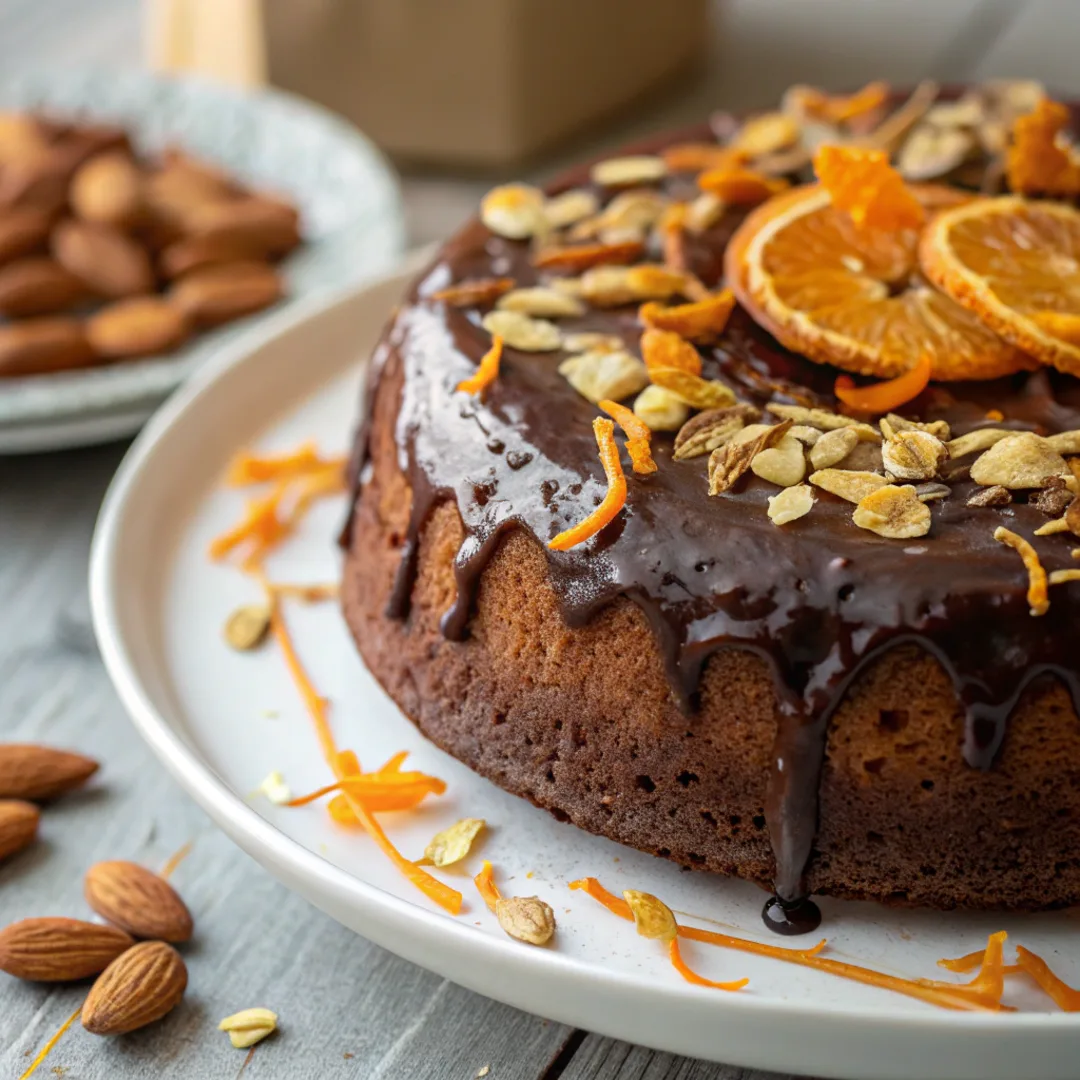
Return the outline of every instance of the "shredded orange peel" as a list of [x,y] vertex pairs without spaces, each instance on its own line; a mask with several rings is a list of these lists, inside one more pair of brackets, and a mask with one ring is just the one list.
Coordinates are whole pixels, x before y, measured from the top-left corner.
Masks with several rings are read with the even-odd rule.
[[650,442],[652,433],[648,425],[629,408],[609,399],[605,399],[598,402],[598,407],[620,426],[627,438],[626,448],[629,454],[634,472],[646,476],[657,471],[657,467],[651,455]]
[[608,485],[608,490],[601,504],[582,521],[558,534],[548,542],[548,548],[558,551],[566,551],[588,540],[613,520],[626,505],[627,485],[619,457],[618,446],[614,438],[614,423],[609,418],[597,417],[592,424]]
[[888,231],[918,228],[925,222],[926,210],[908,187],[900,173],[889,163],[889,156],[885,151],[846,146],[823,145],[815,153],[813,162],[816,175],[830,196],[833,207],[849,214],[855,226]]
[[[986,968],[991,974],[984,979],[981,973],[972,984],[955,986],[944,982],[906,979],[819,955],[827,943],[824,939],[812,948],[803,950],[784,948],[694,927],[678,925],[678,937],[772,958],[822,971],[883,989],[893,990],[944,1008],[973,1011],[1000,1011],[1005,1007],[987,989],[993,970],[993,957]],[[626,902],[605,889],[596,878],[588,877],[570,883],[570,888],[584,891],[617,916],[632,921],[632,914]]]
[[831,95],[812,87],[799,87],[795,92],[797,104],[806,115],[833,123],[844,123],[864,115],[878,108],[886,102],[890,87],[885,81],[872,81],[851,95]]
[[932,359],[928,353],[922,353],[912,368],[895,378],[866,386],[857,386],[849,375],[839,375],[834,384],[834,394],[844,404],[859,412],[882,414],[896,410],[919,396],[929,384],[932,372]]
[[1068,106],[1043,98],[1032,113],[1020,116],[1014,121],[1011,144],[1006,152],[1006,175],[1010,190],[1021,195],[1037,194],[1067,198],[1080,194],[1080,161],[1063,138],[1070,125],[1070,112]]
[[504,341],[500,335],[493,335],[491,346],[481,359],[476,372],[470,377],[458,383],[456,389],[473,395],[480,394],[495,381],[498,376]]
[[492,863],[485,859],[480,872],[474,876],[474,884],[489,910],[495,911],[497,901],[501,899],[501,894],[494,880]]

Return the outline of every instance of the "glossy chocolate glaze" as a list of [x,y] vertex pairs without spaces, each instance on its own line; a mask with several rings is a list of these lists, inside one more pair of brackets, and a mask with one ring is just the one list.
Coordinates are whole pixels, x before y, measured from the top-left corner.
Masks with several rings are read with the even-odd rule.
[[[1028,576],[1017,554],[991,538],[1001,523],[1027,537],[1048,518],[1021,501],[1003,509],[968,509],[967,459],[951,463],[953,495],[931,504],[931,534],[915,541],[885,540],[852,525],[852,505],[821,491],[811,514],[779,529],[766,516],[766,499],[778,489],[755,477],[720,498],[707,496],[706,458],[674,462],[670,434],[653,437],[658,472],[645,478],[631,474],[625,512],[592,540],[566,553],[547,551],[551,576],[567,625],[580,627],[617,596],[632,599],[647,617],[667,667],[673,697],[691,718],[703,664],[720,647],[746,648],[766,659],[775,676],[779,721],[765,813],[776,860],[775,891],[787,912],[800,911],[805,918],[785,917],[787,931],[813,928],[810,907],[797,908],[816,829],[818,784],[830,717],[859,673],[885,650],[912,641],[941,660],[967,712],[964,755],[971,767],[989,768],[1002,742],[1010,713],[1032,681],[1049,675],[1065,681],[1080,708],[1080,661],[1075,643],[1080,586],[1054,586],[1049,613],[1033,618],[1026,599]],[[456,560],[457,598],[442,620],[443,633],[456,640],[465,636],[479,577],[506,530],[524,528],[542,544],[592,511],[606,490],[590,422],[598,412],[556,372],[565,353],[504,352],[500,375],[482,401],[454,391],[490,345],[478,312],[456,310],[425,298],[438,289],[468,278],[508,275],[524,286],[537,281],[526,244],[499,239],[474,220],[450,242],[415,287],[377,353],[373,380],[390,376],[402,386],[396,433],[400,465],[413,491],[411,518],[389,613],[395,619],[407,616],[420,535],[435,505],[453,499],[467,534]],[[1042,371],[991,383],[934,385],[904,412],[923,419],[946,418],[955,435],[986,425],[986,410],[1000,409],[1008,427],[1045,433],[1080,427],[1080,380]],[[704,375],[726,380],[744,400],[835,404],[829,391],[838,372],[789,353],[737,309],[719,346],[704,353]],[[720,282],[722,249],[740,218],[734,212],[690,246],[690,265],[708,285]],[[617,332],[636,351],[640,331],[633,306],[559,321],[563,329]],[[1069,556],[1077,538],[1058,535],[1035,541],[1047,570],[1078,565]],[[586,183],[585,169],[566,176],[555,190]],[[355,475],[359,485],[366,436],[361,433]],[[683,177],[668,188],[681,197],[688,182]]]

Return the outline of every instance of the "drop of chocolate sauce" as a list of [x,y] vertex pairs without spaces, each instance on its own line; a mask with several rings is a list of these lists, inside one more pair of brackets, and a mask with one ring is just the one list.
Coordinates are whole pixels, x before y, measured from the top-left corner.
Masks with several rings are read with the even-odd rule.
[[797,900],[785,902],[777,896],[773,896],[765,904],[762,913],[763,921],[768,929],[783,936],[794,936],[809,933],[817,929],[821,921],[821,913],[816,904],[809,898],[801,898]]

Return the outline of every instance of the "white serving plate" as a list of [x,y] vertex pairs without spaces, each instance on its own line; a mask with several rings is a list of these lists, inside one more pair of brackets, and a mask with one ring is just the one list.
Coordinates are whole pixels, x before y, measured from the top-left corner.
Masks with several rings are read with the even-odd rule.
[[[691,987],[674,974],[656,943],[646,941],[566,882],[591,873],[615,891],[632,887],[655,892],[677,910],[717,921],[737,933],[780,944],[759,923],[763,894],[749,885],[696,874],[583,833],[487,783],[423,740],[360,663],[334,605],[288,610],[301,653],[330,701],[338,740],[371,767],[403,747],[413,751],[415,763],[447,779],[448,794],[419,813],[383,818],[402,851],[417,857],[432,834],[464,815],[483,816],[493,826],[481,853],[493,861],[505,893],[543,896],[556,910],[560,927],[552,948],[538,949],[509,940],[480,902],[466,872],[443,872],[466,896],[466,909],[458,919],[442,913],[404,881],[362,833],[336,827],[319,808],[285,809],[248,795],[271,770],[282,770],[297,794],[328,782],[309,721],[275,649],[236,655],[221,643],[220,626],[232,608],[257,594],[239,571],[206,561],[206,542],[241,513],[243,494],[220,487],[222,472],[235,451],[246,444],[281,450],[313,436],[327,452],[349,445],[364,362],[416,265],[398,275],[269,324],[224,352],[167,404],[143,431],[119,471],[102,510],[92,554],[91,585],[95,626],[108,670],[140,733],[181,785],[239,845],[285,883],[344,924],[403,956],[481,993],[550,1018],[665,1050],[763,1069],[866,1080],[1062,1080],[1078,1075],[1080,1016],[1059,1014],[1024,980],[1011,980],[1009,1001],[1023,1010],[1012,1014],[961,1014],[773,960],[691,944],[685,952],[696,969],[713,978],[750,977],[746,991],[729,993]],[[942,975],[934,960],[974,950],[1001,927],[1041,955],[1064,977],[1080,983],[1079,924],[1069,914],[1011,917],[903,911],[827,900],[821,904],[832,955],[903,975]],[[333,543],[343,507],[323,503],[271,569],[278,580],[334,580],[341,559]]]
[[[344,288],[386,270],[401,254],[404,230],[396,177],[378,150],[351,125],[316,105],[277,91],[246,93],[190,78],[171,78],[139,71],[51,71],[0,82],[0,109],[39,108],[54,114],[123,124],[139,150],[152,153],[172,144],[219,164],[253,186],[284,194],[300,207],[306,243],[280,264],[288,283],[288,296],[274,310],[286,310],[314,295]],[[175,354],[78,371],[0,380],[0,453],[22,453],[90,444],[133,434],[178,385],[215,353],[266,317],[262,313],[194,338]]]

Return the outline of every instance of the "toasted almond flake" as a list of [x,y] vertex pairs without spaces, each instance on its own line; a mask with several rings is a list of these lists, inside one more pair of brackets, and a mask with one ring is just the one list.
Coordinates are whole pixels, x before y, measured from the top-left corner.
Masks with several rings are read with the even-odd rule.
[[974,430],[947,442],[947,447],[952,458],[959,458],[975,452],[983,452],[1013,433],[1005,429],[995,428],[987,428]]
[[603,233],[608,234],[621,230],[632,232],[639,240],[656,224],[668,203],[668,197],[652,189],[638,189],[618,193],[598,216],[595,223],[596,235]]
[[1050,572],[1048,579],[1049,585],[1053,585],[1062,584],[1070,582],[1080,581],[1080,569],[1061,569]]
[[496,901],[495,913],[500,925],[507,934],[516,940],[539,946],[547,944],[553,936],[556,928],[556,922],[552,908],[545,901],[535,897],[524,897],[501,898]]
[[994,531],[994,539],[1014,549],[1020,555],[1029,577],[1027,598],[1033,616],[1041,616],[1048,610],[1049,604],[1047,593],[1047,575],[1040,561],[1037,553],[1029,541],[1009,529],[999,526]]
[[1012,433],[994,444],[972,463],[970,473],[972,480],[981,486],[1001,485],[1012,490],[1033,489],[1045,486],[1052,478],[1068,474],[1068,467],[1063,457],[1049,446],[1046,440],[1030,432]]
[[427,299],[443,303],[458,308],[483,306],[491,303],[514,288],[515,282],[511,277],[466,280],[431,293]]
[[562,229],[571,226],[584,219],[594,215],[599,211],[599,200],[593,192],[581,188],[567,191],[548,200],[544,208],[544,213],[548,226],[553,229]]
[[959,167],[976,148],[976,139],[972,132],[953,127],[941,127],[931,123],[926,123],[914,129],[905,141],[897,158],[897,168],[905,180],[921,182],[942,177]]
[[649,368],[648,378],[655,384],[663,387],[673,393],[691,407],[697,409],[709,409],[723,407],[735,404],[736,400],[734,392],[725,384],[717,380],[707,380],[677,368]]
[[932,519],[930,509],[918,499],[915,488],[910,485],[897,486],[887,485],[868,494],[859,501],[853,514],[853,521],[857,526],[889,539],[907,539],[926,535],[929,531]]
[[464,818],[434,836],[425,849],[425,858],[435,866],[440,868],[457,863],[467,857],[476,838],[486,826],[485,819],[471,818]]
[[813,507],[815,500],[813,490],[808,484],[800,484],[786,488],[776,495],[768,497],[768,515],[773,524],[779,526],[789,523],[806,515]]
[[809,478],[811,484],[853,503],[859,503],[868,495],[888,485],[888,481],[883,475],[873,472],[828,468],[813,472]]
[[[825,434],[818,429],[805,425],[796,424],[789,430],[789,434],[803,443],[805,447],[809,448],[815,446]],[[858,441],[856,436],[855,443]]]
[[649,385],[636,398],[633,407],[634,413],[654,431],[678,431],[684,426],[690,413],[690,408],[684,402],[669,391],[659,386]]
[[926,422],[914,421],[894,413],[889,413],[881,419],[890,426],[893,431],[924,431],[947,443],[951,438],[950,426],[946,420],[938,420]]
[[[775,426],[751,425],[760,429],[752,437],[732,439],[711,452],[708,465],[709,495],[714,496],[729,491],[748,470],[754,458],[762,451],[774,445],[786,435],[788,429],[792,426],[790,421],[783,421]],[[746,436],[751,431],[747,428],[740,432],[739,436]]]
[[495,234],[507,239],[518,240],[527,239],[546,230],[545,201],[544,193],[534,186],[521,184],[509,184],[491,189],[481,201],[480,218],[484,225]]
[[644,300],[666,300],[677,295],[689,295],[688,290],[692,288],[693,276],[684,271],[648,264],[630,267],[627,273],[627,284],[637,298]]
[[585,331],[573,333],[566,333],[563,337],[563,348],[569,353],[581,353],[590,351],[605,352],[620,350],[625,351],[626,346],[622,338],[616,335],[597,332]]
[[782,488],[794,487],[802,481],[806,471],[806,461],[802,443],[786,434],[775,446],[763,450],[755,456],[751,463],[751,470],[759,477]]
[[619,401],[642,390],[649,383],[649,375],[642,361],[623,350],[613,351],[592,351],[568,358],[560,363],[558,370],[578,393],[594,403],[607,399]]
[[600,242],[562,246],[546,247],[533,256],[533,265],[540,269],[567,271],[583,271],[599,265],[625,265],[633,262],[642,255],[644,248],[643,242],[637,238],[615,243]]
[[756,419],[760,414],[754,406],[739,404],[729,407],[704,411],[687,421],[679,430],[674,443],[674,459],[678,461],[686,460],[709,453],[729,441],[744,428],[747,419]]
[[652,894],[635,890],[623,890],[623,897],[630,909],[638,934],[646,938],[667,943],[675,939],[678,934],[678,924],[670,908]]
[[561,332],[555,324],[546,320],[533,318],[520,312],[501,310],[496,310],[485,315],[482,321],[483,328],[491,334],[502,338],[505,346],[527,352],[546,352],[560,348],[562,341]]
[[634,289],[630,287],[628,278],[629,268],[622,266],[600,265],[588,270],[577,279],[558,279],[552,283],[554,287],[562,289],[576,289],[576,294],[595,307],[614,307],[634,302],[638,297]]
[[781,112],[771,112],[747,119],[728,145],[733,149],[743,152],[749,157],[755,158],[785,150],[797,142],[800,135],[799,126],[793,117]]
[[1080,430],[1072,430],[1047,436],[1045,441],[1055,451],[1063,455],[1080,455]]
[[1069,525],[1066,518],[1062,517],[1045,523],[1034,531],[1034,536],[1041,537],[1068,532],[1070,531]]
[[824,432],[811,447],[809,453],[810,461],[815,470],[823,470],[838,464],[852,452],[859,442],[858,434],[849,426]]
[[727,205],[722,198],[711,192],[703,192],[692,200],[687,206],[684,224],[687,231],[695,235],[700,234],[714,227],[724,215]]
[[1011,492],[1005,487],[998,485],[979,489],[968,498],[966,505],[970,507],[982,508],[1006,506],[1012,502],[1013,497]]
[[290,802],[293,797],[291,790],[287,784],[282,773],[275,770],[268,774],[258,786],[254,794],[261,794],[269,801],[276,805],[284,805]]
[[218,1030],[228,1033],[232,1046],[239,1049],[247,1049],[276,1031],[278,1015],[269,1009],[257,1007],[247,1009],[227,1017],[219,1022]]
[[882,447],[883,464],[889,475],[901,480],[930,480],[936,475],[948,457],[948,450],[940,440],[928,432],[917,430],[906,430],[891,433]]
[[241,651],[249,651],[256,648],[266,640],[271,624],[271,607],[266,604],[248,604],[235,609],[226,620],[223,631],[226,642],[234,649]]
[[551,318],[580,316],[585,314],[587,309],[581,301],[556,290],[542,286],[535,286],[509,291],[499,299],[496,306],[498,310],[518,312],[529,316]]
[[593,166],[590,175],[593,182],[604,187],[627,187],[635,185],[652,183],[663,179],[668,173],[668,166],[662,157],[651,155],[634,155],[608,159]]
[[882,440],[880,433],[870,425],[840,414],[823,409],[775,403],[768,403],[765,409],[782,419],[790,419],[797,424],[804,424],[826,431],[842,428],[850,428],[856,431],[860,441],[878,442]]

